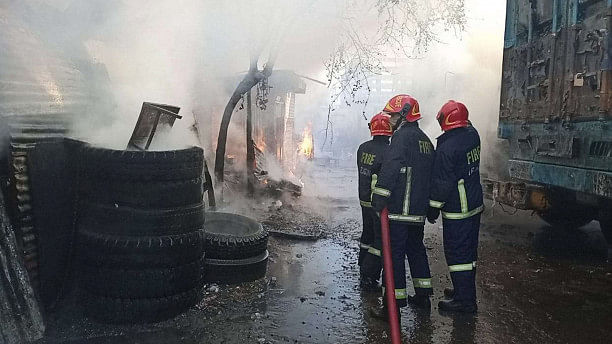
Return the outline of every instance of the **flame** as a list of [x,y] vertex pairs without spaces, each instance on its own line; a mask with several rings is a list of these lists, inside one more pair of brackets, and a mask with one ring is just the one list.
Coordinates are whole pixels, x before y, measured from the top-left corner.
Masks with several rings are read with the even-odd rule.
[[302,140],[299,146],[299,153],[304,156],[309,160],[314,158],[314,146],[312,133],[311,124],[309,124],[309,125],[305,127],[303,133]]
[[265,151],[266,145],[265,141],[263,137],[260,137],[256,140],[255,145],[261,152]]

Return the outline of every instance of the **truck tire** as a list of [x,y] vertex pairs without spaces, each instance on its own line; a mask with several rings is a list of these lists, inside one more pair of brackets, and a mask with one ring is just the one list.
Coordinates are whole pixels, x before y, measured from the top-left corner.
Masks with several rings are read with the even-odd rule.
[[158,236],[184,234],[203,229],[205,214],[205,207],[203,203],[178,208],[145,210],[129,207],[119,207],[94,203],[86,203],[80,206],[81,218],[79,222],[79,226],[86,229],[90,232],[107,235],[130,236]]
[[187,264],[174,267],[163,268],[118,269],[94,267],[83,264],[80,278],[80,286],[90,294],[107,297],[122,298],[154,298],[165,297],[185,292],[203,284],[204,268],[204,255],[199,259]]
[[612,245],[612,210],[603,210],[600,212],[599,221],[601,230],[606,240],[609,245]]
[[107,149],[90,146],[85,146],[81,151],[81,172],[90,177],[97,177],[102,179],[139,181],[146,180],[190,180],[201,177],[204,163],[203,150],[197,146],[181,150],[161,151],[124,151]]
[[554,227],[560,228],[573,229],[581,227],[593,221],[594,217],[590,212],[580,213],[579,210],[572,211],[560,208],[552,208],[538,213],[539,217],[549,224]]
[[546,210],[538,212],[538,215],[545,221],[553,227],[569,229],[573,229],[584,226],[594,220],[596,216],[596,209],[578,203],[575,198],[575,194],[570,191],[565,191],[557,189],[552,189],[547,192],[547,197],[550,207]]
[[265,277],[266,273],[269,254],[267,250],[264,253],[254,257],[243,259],[228,260],[222,259],[206,259],[205,270],[205,281],[210,282],[226,284],[234,284],[254,281],[260,278]]
[[202,286],[197,287],[183,293],[161,298],[145,298],[123,299],[97,296],[85,292],[84,299],[86,315],[93,319],[103,323],[120,324],[137,324],[157,322],[172,318],[186,311],[191,307],[198,303],[203,297]]
[[191,179],[164,181],[130,181],[118,180],[120,181],[96,179],[82,182],[81,189],[81,193],[87,199],[100,204],[134,207],[151,208],[161,208],[178,207],[202,203],[204,194],[203,187],[203,179],[200,177]]
[[206,214],[207,215],[204,227],[206,232],[205,245],[205,249],[207,253],[207,257],[211,259],[228,259],[228,260],[249,258],[263,254],[267,250],[268,232],[263,228],[261,224],[250,218],[235,214],[216,212]]
[[80,230],[78,234],[79,252],[80,262],[89,266],[117,268],[173,267],[191,262],[204,255],[204,231],[200,230],[185,234],[162,236],[146,236],[136,237],[105,235]]

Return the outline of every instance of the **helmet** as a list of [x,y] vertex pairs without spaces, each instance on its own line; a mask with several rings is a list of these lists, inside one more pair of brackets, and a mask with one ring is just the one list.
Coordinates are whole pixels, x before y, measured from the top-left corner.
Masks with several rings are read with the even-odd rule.
[[390,116],[384,112],[380,112],[372,118],[369,125],[370,131],[372,136],[393,136],[393,131],[391,127],[390,120]]
[[408,122],[414,122],[422,118],[420,112],[419,105],[416,99],[408,95],[397,95],[389,100],[383,111],[387,113],[399,113],[403,117],[405,117]]
[[447,131],[453,129],[462,127],[466,127],[469,125],[468,116],[469,112],[464,104],[453,100],[450,100],[443,106],[437,115],[436,119],[437,119],[443,131]]

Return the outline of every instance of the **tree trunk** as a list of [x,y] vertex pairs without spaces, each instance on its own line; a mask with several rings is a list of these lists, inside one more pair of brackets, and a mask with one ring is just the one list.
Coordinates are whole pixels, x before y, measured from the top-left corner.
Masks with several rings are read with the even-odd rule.
[[249,197],[254,197],[254,186],[255,178],[254,173],[256,165],[255,156],[254,144],[252,134],[252,91],[250,90],[247,94],[247,108],[246,131],[246,147],[247,151],[246,153],[247,175],[247,192]]
[[[262,80],[269,77],[272,73],[277,54],[277,50],[273,50],[270,54],[269,60],[262,71],[258,71],[257,67],[258,55],[252,58],[249,72],[245,76],[243,80],[239,84],[232,95],[225,108],[220,127],[216,152],[215,163],[215,175],[217,182],[222,184],[224,180],[224,165],[227,137],[228,129],[231,117],[236,106],[240,100],[243,94],[248,92]],[[219,187],[223,188],[223,184]]]
[[254,74],[256,73],[249,72],[237,87],[227,104],[224,110],[219,132],[215,161],[215,176],[218,183],[223,183],[224,179],[224,165],[227,137],[230,120],[236,106],[244,93],[248,92],[254,86],[260,81]]

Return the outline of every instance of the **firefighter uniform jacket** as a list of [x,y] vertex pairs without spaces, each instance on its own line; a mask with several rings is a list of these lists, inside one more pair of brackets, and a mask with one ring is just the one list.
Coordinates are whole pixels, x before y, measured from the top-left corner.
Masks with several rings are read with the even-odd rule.
[[365,142],[358,147],[357,158],[357,164],[359,171],[359,176],[358,180],[359,188],[359,193],[360,205],[367,207],[371,207],[371,192],[372,187],[376,182],[377,174],[380,170],[384,156],[384,154],[388,147],[389,138],[385,136],[375,136],[372,140]]
[[471,127],[453,129],[440,136],[437,144],[430,200],[430,206],[441,209],[443,218],[447,219],[458,220],[471,217],[483,211],[483,195],[479,172],[480,158],[480,138],[476,129]]
[[389,212],[389,221],[418,224],[424,224],[425,216],[429,207],[429,200],[430,182],[434,159],[434,149],[432,143],[425,133],[421,130],[416,122],[404,122],[400,128],[395,132],[381,168],[376,185],[373,189],[373,193],[380,196],[387,197],[387,205]]

